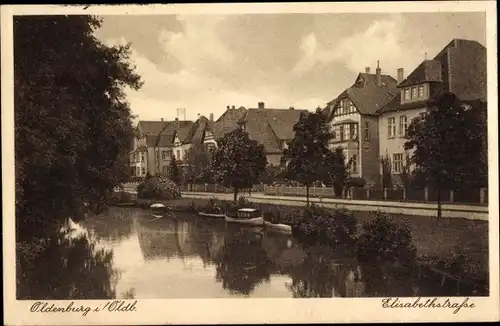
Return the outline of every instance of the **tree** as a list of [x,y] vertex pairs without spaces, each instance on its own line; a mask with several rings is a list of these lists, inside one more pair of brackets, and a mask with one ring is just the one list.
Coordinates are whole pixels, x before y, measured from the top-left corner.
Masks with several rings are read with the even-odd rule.
[[185,155],[186,171],[185,175],[187,180],[194,183],[199,182],[207,182],[209,178],[209,171],[210,155],[209,151],[203,144],[195,143],[186,153]]
[[226,134],[225,137],[218,141],[218,145],[212,156],[211,167],[215,180],[222,183],[226,187],[232,187],[234,192],[234,200],[236,201],[239,190],[246,188],[250,188],[257,182],[267,166],[267,159],[265,153],[264,146],[249,138],[249,134],[238,128],[230,133]]
[[57,16],[18,16],[14,18],[14,80],[16,196],[16,235],[19,240],[46,235],[45,231],[54,230],[70,216],[75,220],[81,217],[85,201],[98,212],[102,208],[107,193],[122,182],[126,181],[129,168],[127,164],[130,138],[133,134],[130,109],[125,99],[125,86],[138,90],[143,85],[130,62],[130,45],[108,47],[92,35],[102,22],[94,16],[61,15]]
[[173,181],[176,185],[179,185],[181,182],[181,172],[179,166],[177,165],[177,161],[175,157],[176,156],[172,156],[170,163],[169,170],[169,179]]
[[333,184],[334,193],[336,197],[340,197],[346,184],[349,173],[349,169],[352,161],[347,162],[342,148],[338,147],[333,151],[328,151],[325,163],[325,167],[326,173],[324,174],[329,182]]
[[288,146],[284,151],[282,160],[286,168],[286,173],[288,178],[304,184],[306,188],[306,197],[307,205],[309,205],[309,189],[313,182],[324,179],[324,170],[325,160],[329,154],[328,144],[331,137],[330,129],[326,118],[319,109],[314,112],[301,113],[299,120],[293,127],[295,134],[295,138],[288,142]]
[[417,118],[412,121],[409,127],[405,149],[415,149],[411,159],[425,176],[430,186],[437,191],[438,211],[438,218],[441,218],[441,192],[445,189],[454,189],[479,185],[478,179],[485,176],[478,176],[478,171],[484,174],[487,169],[480,155],[484,153],[483,126],[479,122],[480,118],[473,117],[482,107],[469,109],[452,93],[444,92],[429,101],[427,111],[422,118]]
[[392,163],[390,158],[388,154],[386,152],[386,155],[381,158],[382,172],[382,188],[384,189],[388,189],[392,188]]

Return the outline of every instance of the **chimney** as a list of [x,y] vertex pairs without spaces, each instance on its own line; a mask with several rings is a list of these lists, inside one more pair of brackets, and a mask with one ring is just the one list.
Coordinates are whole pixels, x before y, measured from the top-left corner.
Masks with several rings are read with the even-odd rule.
[[163,118],[161,118],[161,122],[163,122]]
[[214,114],[212,113],[210,113],[209,118],[212,123],[214,120]]
[[235,106],[233,104],[232,109],[235,110]]
[[382,85],[381,76],[381,70],[379,66],[379,60],[377,60],[376,78],[376,82],[377,86],[381,87],[380,86]]
[[288,110],[294,110],[294,107],[292,106],[288,108],[290,109]]
[[227,109],[228,110],[230,110],[230,106],[228,104]]
[[370,74],[370,67],[366,67],[365,69],[365,73]]
[[178,121],[180,119],[177,117],[176,116],[175,121]]
[[258,108],[260,109],[264,109],[265,107],[265,106],[264,102],[258,102]]
[[200,113],[197,113],[197,119],[200,119]]
[[404,79],[404,68],[398,68],[397,71],[397,82],[398,84],[402,82]]

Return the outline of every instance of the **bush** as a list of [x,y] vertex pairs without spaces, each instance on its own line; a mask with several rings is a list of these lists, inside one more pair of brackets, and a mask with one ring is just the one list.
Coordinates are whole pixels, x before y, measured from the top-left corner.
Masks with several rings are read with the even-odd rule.
[[180,190],[178,186],[173,182],[167,179],[163,179],[151,177],[148,178],[138,185],[137,189],[137,193],[139,198],[150,199],[163,199],[168,200],[173,199],[180,198]]
[[370,262],[393,263],[407,266],[414,263],[416,256],[416,249],[412,241],[410,228],[395,222],[390,218],[377,212],[373,219],[369,220],[362,225],[362,233],[358,240],[358,260],[362,262]]
[[296,223],[301,219],[303,214],[303,210],[295,208],[291,209],[285,210],[281,207],[271,207],[267,210],[263,210],[264,219],[269,222],[275,224],[283,224],[292,225]]
[[130,194],[126,192],[121,189],[120,191],[116,192],[115,191],[111,192],[108,198],[107,199],[107,203],[110,204],[124,203],[128,203],[133,201],[131,194]]
[[357,227],[356,220],[354,216],[350,214],[345,210],[329,210],[313,205],[304,209],[302,218],[293,224],[292,227],[293,233],[307,242],[317,243],[317,242],[334,245],[335,244],[347,244],[352,242],[355,238]]
[[366,181],[364,178],[358,177],[348,177],[346,181],[346,187],[357,187],[361,188],[365,186],[366,185]]
[[206,213],[219,214],[224,213],[224,207],[216,198],[212,197],[213,198],[210,198],[207,204],[202,208],[202,212]]

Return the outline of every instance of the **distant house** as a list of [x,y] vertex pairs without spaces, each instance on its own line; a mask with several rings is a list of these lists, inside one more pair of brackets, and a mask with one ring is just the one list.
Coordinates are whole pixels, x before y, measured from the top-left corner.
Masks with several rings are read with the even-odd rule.
[[411,121],[426,111],[427,100],[444,91],[451,91],[460,99],[465,102],[479,101],[486,101],[487,82],[486,77],[486,48],[476,41],[454,39],[447,45],[431,60],[425,60],[404,79],[403,70],[398,71],[398,87],[397,95],[379,110],[380,156],[388,156],[391,162],[393,178],[393,183],[400,183],[399,177],[407,163],[406,158],[412,153],[406,153],[404,149],[406,131]]
[[324,110],[334,134],[330,144],[331,149],[339,147],[343,149],[347,161],[351,160],[351,176],[364,178],[374,183],[379,183],[379,140],[377,111],[397,94],[397,82],[392,76],[383,74],[377,63],[376,74],[370,73],[370,68],[366,68],[365,73],[359,73],[354,83],[333,100],[329,102]]
[[228,106],[226,110],[219,119],[209,125],[204,135],[204,143],[208,146],[212,147],[217,145],[216,141],[222,138],[227,134],[239,128],[247,132],[250,138],[265,146],[264,147],[269,165],[279,165],[287,141],[294,138],[293,126],[298,122],[300,115],[304,110],[297,110],[293,108],[285,109],[266,108],[264,102],[259,102],[257,108],[249,108],[241,107],[237,108]]
[[292,107],[288,109],[284,109],[266,108],[264,102],[259,102],[257,108],[250,108],[246,110],[245,114],[238,122],[242,129],[248,133],[251,139],[255,140],[260,144],[264,145],[268,164],[276,166],[280,165],[283,152],[286,146],[286,142],[294,138],[295,134],[293,128],[298,121],[302,112],[308,112],[305,110],[299,110]]

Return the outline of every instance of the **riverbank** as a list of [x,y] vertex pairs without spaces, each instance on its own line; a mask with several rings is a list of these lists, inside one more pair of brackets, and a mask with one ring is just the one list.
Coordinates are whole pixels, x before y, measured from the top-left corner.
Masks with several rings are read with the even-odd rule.
[[[474,282],[487,282],[489,278],[488,231],[488,222],[477,220],[443,218],[439,220],[435,217],[416,216],[401,214],[385,214],[392,217],[398,224],[405,225],[411,230],[412,239],[417,251],[417,259],[421,264],[442,269],[449,269],[460,263],[462,278],[469,279]],[[168,201],[159,201],[171,207],[173,211],[192,213],[208,204],[210,198],[182,198]],[[298,207],[270,204],[256,204],[264,213],[278,211],[285,215],[295,212]],[[362,224],[372,218],[371,213],[366,211],[356,211],[354,215],[357,221],[359,233]],[[140,207],[147,208],[152,201],[139,200],[135,204]]]

